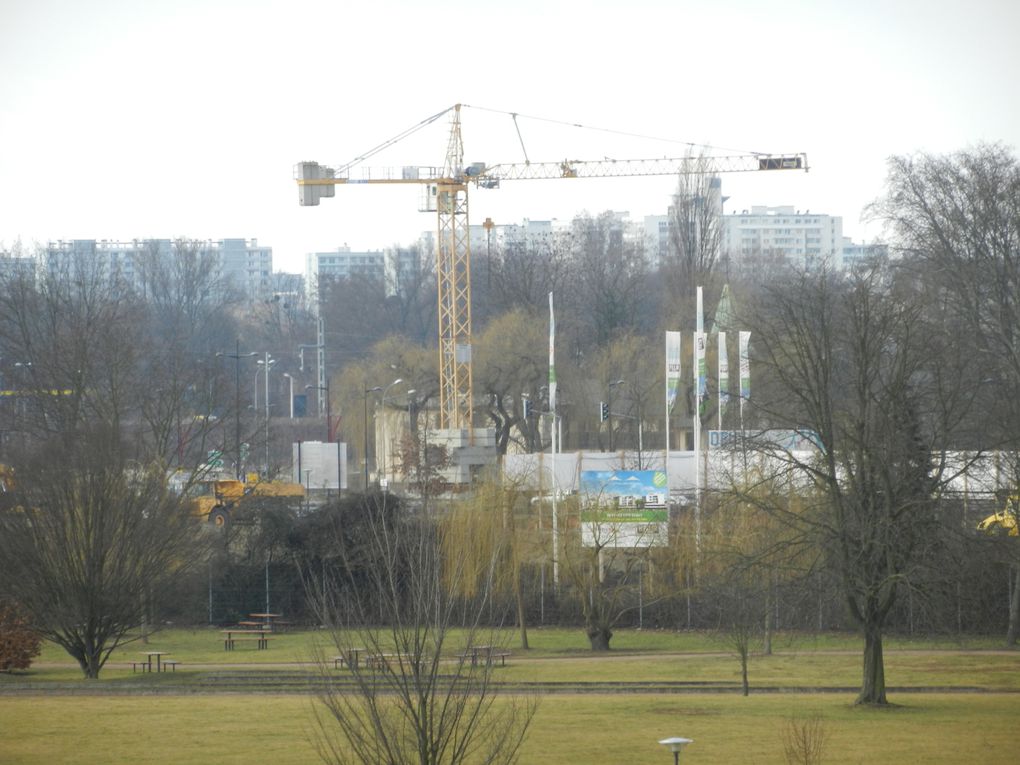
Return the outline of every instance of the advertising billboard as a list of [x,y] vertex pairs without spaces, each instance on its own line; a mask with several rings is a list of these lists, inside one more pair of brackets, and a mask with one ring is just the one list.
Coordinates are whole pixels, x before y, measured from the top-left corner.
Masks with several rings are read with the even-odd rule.
[[668,545],[668,489],[664,471],[645,470],[641,471],[582,471],[580,483],[582,543],[586,546],[626,548],[664,546]]

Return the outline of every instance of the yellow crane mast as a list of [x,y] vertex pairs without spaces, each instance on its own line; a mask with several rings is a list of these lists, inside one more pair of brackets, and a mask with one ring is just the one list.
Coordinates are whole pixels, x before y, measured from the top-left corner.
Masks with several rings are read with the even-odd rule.
[[[321,198],[334,196],[336,185],[365,184],[415,184],[425,189],[423,211],[438,213],[436,264],[438,295],[438,326],[440,361],[440,428],[469,429],[472,422],[471,310],[468,187],[471,183],[480,188],[498,188],[502,181],[521,180],[650,176],[782,170],[808,170],[806,154],[770,154],[758,153],[711,157],[708,165],[695,163],[691,157],[643,159],[507,163],[488,165],[479,162],[464,166],[460,116],[461,103],[431,117],[342,167],[330,167],[314,162],[301,162],[294,168],[301,206],[318,205]],[[451,127],[444,166],[406,166],[398,169],[359,167],[361,162],[446,114],[451,114]],[[357,177],[352,174],[356,165],[360,171]]]

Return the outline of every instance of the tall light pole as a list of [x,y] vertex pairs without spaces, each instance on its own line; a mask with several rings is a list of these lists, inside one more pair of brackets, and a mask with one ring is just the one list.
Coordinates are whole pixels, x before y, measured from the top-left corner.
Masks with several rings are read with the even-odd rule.
[[240,359],[245,358],[251,358],[256,356],[256,352],[241,353],[239,347],[239,339],[235,341],[235,353],[231,354],[220,352],[215,353],[216,357],[231,358],[235,360],[235,423],[236,427],[235,438],[235,472],[237,480],[241,480],[243,475],[240,444],[241,440],[240,397]]
[[369,480],[368,475],[368,397],[370,393],[378,392],[383,389],[379,386],[364,389],[363,401],[364,403],[364,417],[363,448],[362,457],[364,465],[364,485],[363,490],[367,493]]
[[[382,464],[382,468],[381,472],[384,478],[386,478],[387,470],[387,458],[389,450],[389,444],[384,442],[384,448],[382,452],[383,457]],[[393,396],[386,396],[385,391],[380,401],[380,405],[385,409],[385,402],[396,397]],[[393,386],[403,381],[399,378],[385,388],[387,391]],[[384,420],[384,434],[386,431],[386,424]],[[378,444],[376,450],[378,455]]]
[[264,466],[265,472],[265,476],[268,477],[270,469],[270,454],[269,431],[270,408],[269,393],[269,373],[270,367],[277,362],[268,352],[264,352],[264,358],[257,361],[257,365],[262,365],[264,376],[265,398],[265,422],[264,426],[265,432],[265,461]]
[[321,399],[324,392],[325,395],[326,432],[326,443],[331,442],[335,436],[332,427],[331,410],[329,390],[329,380],[327,376],[326,386],[308,385],[304,386],[306,390],[314,390],[318,391],[317,395]]
[[381,400],[385,400],[387,391],[394,386],[403,382],[402,378],[398,378],[387,385],[383,387],[377,386],[365,390],[364,395],[364,439],[363,443],[364,449],[364,458],[365,464],[364,468],[365,486],[366,492],[368,487],[368,408],[367,404],[368,400],[368,394],[375,392],[382,392]]
[[293,391],[294,381],[293,376],[289,373],[283,373],[283,377],[287,378],[289,382],[289,418],[294,419],[294,395]]

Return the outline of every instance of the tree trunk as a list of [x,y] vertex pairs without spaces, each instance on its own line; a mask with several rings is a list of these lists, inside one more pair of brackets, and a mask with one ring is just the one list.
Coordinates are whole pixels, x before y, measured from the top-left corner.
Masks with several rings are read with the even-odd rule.
[[864,649],[862,687],[855,703],[870,705],[887,705],[884,672],[883,645],[882,629],[880,625],[871,623],[864,626],[865,645]]
[[742,681],[742,695],[746,697],[749,696],[748,664],[748,650],[744,649],[740,653]]
[[587,635],[590,642],[591,651],[610,651],[610,641],[613,634],[611,629],[605,626],[589,625],[587,629]]
[[771,587],[768,587],[765,602],[765,615],[762,654],[766,656],[772,656],[773,612],[773,607],[771,593]]
[[1008,625],[1006,639],[1006,643],[1007,647],[1016,647],[1018,640],[1018,631],[1020,631],[1020,564],[1012,568],[1013,584],[1009,607]]
[[521,646],[522,651],[529,649],[526,621],[526,613],[523,593],[520,578],[520,571],[516,570],[514,576],[514,595],[516,603],[517,619],[519,627]]

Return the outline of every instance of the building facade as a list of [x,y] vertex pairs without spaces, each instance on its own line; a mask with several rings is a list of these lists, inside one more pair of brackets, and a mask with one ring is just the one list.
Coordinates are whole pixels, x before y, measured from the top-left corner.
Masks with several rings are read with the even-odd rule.
[[[134,288],[143,289],[143,260],[153,257],[170,259],[174,257],[179,244],[169,239],[138,239],[127,241],[82,239],[50,241],[41,252],[37,266],[44,272],[56,273],[86,258],[91,266],[101,269],[110,279],[118,279]],[[271,295],[273,283],[272,247],[259,246],[256,239],[220,239],[181,242],[185,246],[195,246],[199,255],[211,257],[225,282],[236,289],[248,300],[263,299]]]

